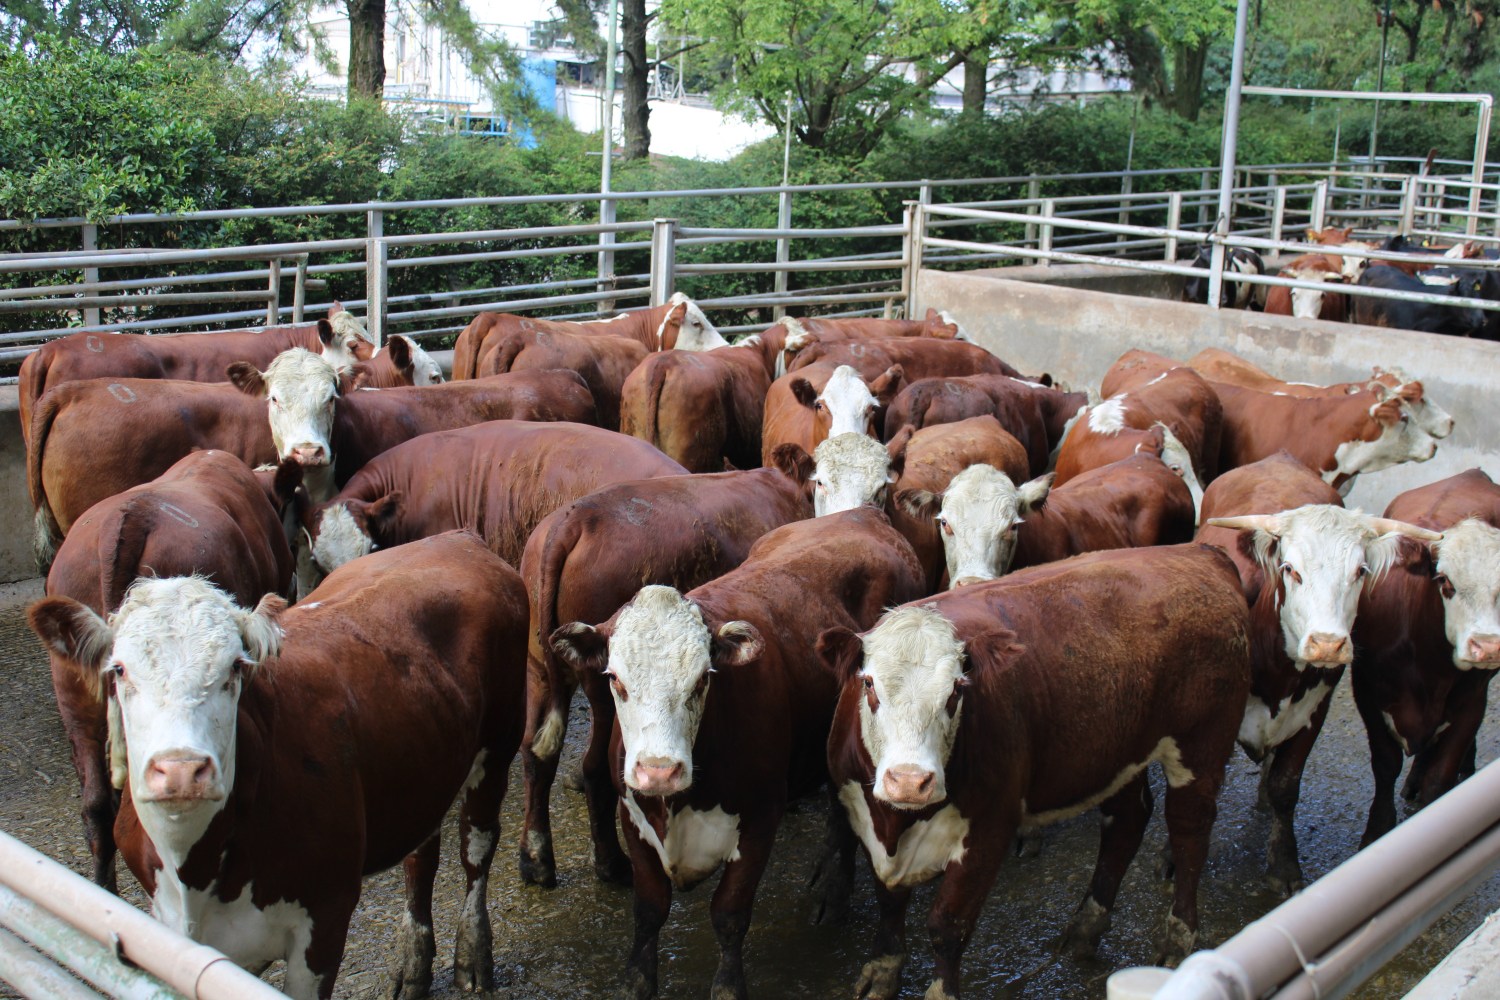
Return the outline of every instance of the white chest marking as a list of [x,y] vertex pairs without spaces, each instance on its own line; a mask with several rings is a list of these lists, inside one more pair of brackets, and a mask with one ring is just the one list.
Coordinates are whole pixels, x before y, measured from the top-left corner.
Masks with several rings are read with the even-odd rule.
[[965,843],[971,823],[950,803],[929,819],[916,822],[901,834],[893,856],[875,834],[871,814],[860,784],[847,781],[838,794],[848,813],[853,828],[867,849],[875,874],[887,887],[912,886],[933,878],[951,864],[961,862],[966,852]]
[[1291,698],[1283,699],[1276,715],[1272,716],[1268,706],[1255,696],[1249,698],[1238,736],[1240,743],[1261,753],[1278,746],[1308,726],[1318,707],[1327,699],[1332,687],[1328,682],[1320,682],[1295,701]]
[[680,889],[692,887],[713,873],[721,863],[738,860],[739,818],[717,806],[707,812],[686,808],[668,815],[666,838],[660,838],[636,801],[634,791],[627,791],[624,801],[628,812],[642,839],[655,850],[666,873],[676,887]]
[[257,974],[276,959],[285,958],[288,964],[286,981],[288,993],[294,996],[316,996],[317,983],[306,963],[306,952],[310,943],[313,920],[299,903],[282,901],[260,909],[252,903],[253,885],[248,884],[237,898],[225,903],[214,897],[212,887],[207,891],[190,889],[163,869],[151,904],[155,918],[195,940],[220,950],[235,963]]

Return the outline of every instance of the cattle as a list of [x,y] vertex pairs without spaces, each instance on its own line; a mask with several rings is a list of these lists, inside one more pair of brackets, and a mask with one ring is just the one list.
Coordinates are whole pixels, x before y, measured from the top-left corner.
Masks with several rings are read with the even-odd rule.
[[966,341],[970,339],[949,313],[929,308],[923,320],[898,320],[871,318],[786,318],[767,331],[769,338],[781,344],[781,352],[776,359],[775,378],[785,374],[789,363],[799,352],[816,343],[829,344],[900,337],[925,337]]
[[[635,933],[626,972],[625,994],[644,998],[656,994],[659,932],[668,915],[674,889],[689,889],[725,866],[709,908],[721,953],[712,993],[726,997],[747,996],[741,953],[757,886],[765,869],[777,827],[790,799],[814,790],[826,780],[826,744],[837,688],[813,651],[812,638],[827,627],[868,628],[886,606],[919,596],[922,575],[910,548],[879,511],[857,509],[821,520],[790,523],[760,538],[740,568],[684,594],[670,587],[647,586],[603,625],[566,624],[551,635],[553,648],[577,669],[597,672],[610,683],[617,715],[611,741],[611,773],[621,797],[620,819],[633,865]],[[829,814],[841,855],[824,901],[835,908],[852,883],[852,844],[836,810]]]
[[1315,289],[1272,286],[1268,291],[1264,310],[1267,314],[1291,316],[1304,319],[1320,319],[1342,323],[1349,316],[1348,295],[1342,292],[1327,290],[1329,285],[1343,285],[1348,279],[1344,269],[1344,261],[1355,259],[1322,254],[1306,254],[1294,258],[1280,269],[1278,277],[1322,283],[1323,287]]
[[454,346],[453,377],[460,380],[479,377],[485,365],[484,356],[496,349],[498,343],[514,334],[532,332],[616,336],[634,340],[649,351],[677,349],[686,350],[708,350],[728,344],[693,301],[681,293],[676,293],[662,306],[622,313],[608,319],[580,322],[553,320],[503,313],[485,312],[478,314],[460,334]]
[[816,363],[823,362],[852,366],[868,380],[893,366],[900,366],[908,382],[930,377],[994,374],[1022,377],[1019,372],[985,349],[969,342],[925,338],[892,338],[870,341],[860,340],[829,344],[816,343],[802,350],[788,365],[789,375]]
[[1371,752],[1375,791],[1361,846],[1388,832],[1396,823],[1394,792],[1404,755],[1415,758],[1402,794],[1425,806],[1474,770],[1475,735],[1485,714],[1488,686],[1500,662],[1500,489],[1479,469],[1473,469],[1395,497],[1384,516],[1442,533],[1442,540],[1427,544],[1403,541],[1393,570],[1364,593],[1353,633],[1355,651],[1351,674],[1355,702],[1364,720]]
[[757,344],[719,348],[704,352],[667,351],[648,356],[625,380],[621,393],[621,432],[651,443],[692,472],[716,472],[724,469],[726,460],[736,468],[753,468],[761,463],[761,433],[765,399],[771,382]]
[[324,575],[378,548],[383,549],[457,528],[474,531],[508,564],[519,566],[528,537],[537,524],[559,506],[610,483],[686,473],[682,467],[645,442],[596,427],[572,423],[496,420],[417,436],[374,457],[332,499],[308,511],[298,559],[299,593],[306,593]]
[[631,338],[530,330],[516,332],[499,339],[491,338],[494,348],[480,358],[477,377],[526,370],[564,369],[577,372],[585,381],[594,397],[600,425],[612,430],[619,429],[622,391],[626,378],[651,352]]
[[956,587],[995,579],[1011,570],[1034,566],[1090,551],[1191,542],[1195,527],[1194,501],[1185,482],[1154,454],[1136,454],[1073,478],[1061,487],[1051,490],[1051,474],[1024,483],[987,464],[964,469],[943,491],[897,491],[895,503],[912,517],[936,521],[941,537],[950,585]]
[[293,458],[303,464],[310,500],[323,503],[375,455],[420,434],[500,419],[594,423],[597,414],[590,391],[577,373],[562,371],[522,372],[433,386],[343,393],[339,373],[317,356],[293,350],[277,357],[264,373],[247,364],[231,366],[231,380],[239,391],[259,403],[262,424],[268,419],[277,459]]
[[444,381],[441,366],[412,339],[397,335],[387,338],[385,345],[370,359],[351,366],[350,371],[352,386],[359,388],[381,389],[402,386],[424,386],[440,384]]
[[398,942],[397,994],[422,997],[430,986],[434,953],[431,901],[441,825],[451,802],[462,793],[460,834],[467,889],[457,937],[455,977],[461,989],[487,989],[494,982],[486,891],[509,767],[522,731],[526,597],[518,575],[469,534],[454,533],[373,556],[330,577],[310,601],[289,611],[272,595],[250,609],[200,577],[138,581],[108,623],[85,605],[61,596],[45,598],[30,609],[31,626],[50,648],[76,664],[79,683],[112,690],[125,740],[128,790],[120,808],[121,852],[147,892],[156,918],[257,973],[275,959],[286,959],[285,991],[296,998],[330,998],[364,875],[405,862],[408,904]]
[[762,427],[761,465],[773,465],[772,456],[781,444],[795,444],[809,453],[830,436],[849,432],[877,436],[883,425],[883,412],[899,390],[904,373],[899,365],[890,367],[871,379],[862,376],[855,368],[845,365],[819,364],[783,376],[772,383],[766,394]]
[[[1369,242],[1352,239],[1354,227],[1339,229],[1335,227],[1326,227],[1321,230],[1309,228],[1304,232],[1310,243],[1333,247],[1363,250],[1374,250],[1377,246]],[[1345,280],[1351,283],[1357,281],[1360,275],[1372,262],[1370,258],[1339,253],[1326,253],[1325,255],[1339,270]]]
[[[128,587],[138,578],[197,575],[207,579],[244,604],[252,604],[266,593],[290,594],[293,563],[276,509],[254,473],[239,459],[223,451],[196,451],[179,460],[157,479],[100,501],[84,512],[58,551],[46,580],[47,595],[72,599],[104,616],[119,609]],[[94,683],[81,680],[80,667],[54,648],[48,648],[53,688],[81,786],[83,826],[93,860],[93,881],[115,892],[114,793],[122,744],[113,742],[114,762],[107,759],[106,709],[96,695]],[[279,503],[285,503],[300,482],[300,468],[287,462],[276,471],[272,487]]]
[[1252,664],[1250,693],[1239,729],[1239,742],[1251,758],[1263,764],[1262,792],[1273,813],[1267,853],[1269,882],[1279,893],[1295,892],[1304,885],[1295,837],[1294,814],[1306,761],[1326,717],[1331,693],[1354,656],[1351,634],[1361,592],[1383,576],[1395,557],[1401,535],[1429,541],[1442,536],[1412,525],[1344,510],[1327,483],[1285,453],[1220,476],[1205,493],[1199,539],[1235,554],[1251,616]]
[[[1165,772],[1167,833],[1177,862],[1174,902],[1157,935],[1158,959],[1181,958],[1192,948],[1198,926],[1197,887],[1249,677],[1248,616],[1232,566],[1218,552],[1187,545],[1088,554],[895,608],[863,636],[846,627],[821,633],[817,650],[839,680],[840,694],[828,744],[829,776],[874,871],[880,920],[873,951],[854,990],[858,997],[894,998],[906,958],[905,911],[914,887],[943,874],[927,924],[937,963],[928,998],[958,998],[963,952],[1003,860],[1017,833],[1100,806],[1104,815],[1098,861],[1089,890],[1063,935],[1067,949],[1091,954],[1107,928],[1121,878],[1137,851],[1153,806],[1146,768],[1157,761]],[[1077,608],[1059,642],[1058,608]]]
[[1046,471],[1052,450],[1059,445],[1069,421],[1089,403],[1087,395],[1006,376],[978,375],[923,379],[904,387],[886,411],[884,436],[888,441],[905,425],[918,429],[990,413],[1026,447],[1033,475]]
[[604,679],[594,671],[574,672],[552,649],[548,639],[560,625],[574,620],[596,625],[608,619],[645,584],[663,584],[684,592],[718,577],[742,563],[755,540],[781,525],[813,515],[806,485],[774,468],[686,477],[673,476],[623,483],[598,489],[547,516],[532,533],[519,566],[531,601],[529,668],[532,680],[545,679],[545,688],[531,697],[532,729],[544,736],[534,748],[535,769],[526,770],[526,812],[521,833],[520,870],[525,881],[550,887],[556,880],[548,804],[573,693],[581,683],[588,700],[592,719],[582,773],[594,850],[594,869],[600,879],[629,884],[630,866],[614,832],[617,800],[607,758],[615,708]]
[[34,406],[46,391],[65,382],[101,378],[173,379],[206,382],[225,382],[227,365],[239,360],[262,366],[284,351],[297,347],[324,354],[336,367],[345,368],[370,358],[375,349],[358,319],[340,307],[315,323],[200,334],[145,335],[83,332],[49,342],[27,356],[20,369],[18,402],[23,438],[29,445]]
[[[1264,287],[1241,281],[1232,281],[1226,278],[1220,286],[1219,307],[1245,309],[1264,305]],[[1267,269],[1260,255],[1251,250],[1243,248],[1226,248],[1222,270],[1243,274],[1264,275]],[[1184,280],[1182,301],[1206,305],[1208,301],[1210,281],[1207,274],[1188,277]],[[1211,245],[1202,245],[1189,266],[1206,271],[1211,268],[1213,249]]]
[[[1358,295],[1353,308],[1353,320],[1358,324],[1461,336],[1479,336],[1486,326],[1486,312],[1471,306],[1445,305]],[[1370,268],[1359,280],[1359,286],[1388,290],[1463,298],[1485,298],[1486,273],[1473,268],[1434,267],[1413,276],[1391,267]]]

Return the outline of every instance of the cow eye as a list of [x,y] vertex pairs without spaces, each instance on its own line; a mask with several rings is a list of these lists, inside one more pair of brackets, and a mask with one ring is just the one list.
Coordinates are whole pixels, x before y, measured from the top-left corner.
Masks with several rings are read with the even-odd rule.
[[1281,566],[1282,575],[1294,583],[1301,584],[1302,580],[1300,573],[1293,568],[1289,563],[1283,562]]
[[279,408],[281,404],[279,399],[275,396],[271,396],[269,399],[271,406]]
[[1364,579],[1367,575],[1369,571],[1367,565],[1361,565],[1356,568],[1354,576],[1356,581]]
[[1438,586],[1442,595],[1445,599],[1450,599],[1456,594],[1456,589],[1449,578],[1444,574],[1438,574],[1433,577],[1434,581]]
[[814,406],[815,411],[820,411],[824,409],[824,402],[820,399],[815,401]]
[[863,680],[866,696],[867,705],[872,713],[878,710],[879,704],[879,699],[875,689],[873,677],[866,675]]
[[627,702],[629,697],[628,692],[624,685],[615,673],[611,671],[606,671],[604,676],[608,678],[613,692],[620,702]]
[[113,674],[116,678],[123,679],[125,675],[125,667],[123,663],[115,662],[110,665],[107,669],[108,672]]
[[951,718],[955,715],[961,702],[963,694],[963,685],[959,682],[955,682],[952,692],[945,706],[946,714]]
[[709,681],[709,672],[705,671],[699,678],[695,684],[692,693],[692,698],[702,697],[706,691]]

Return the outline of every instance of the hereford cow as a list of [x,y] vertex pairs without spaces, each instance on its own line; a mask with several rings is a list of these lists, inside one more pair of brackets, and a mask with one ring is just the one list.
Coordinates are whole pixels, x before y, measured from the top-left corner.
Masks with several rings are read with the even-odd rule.
[[113,692],[125,740],[128,787],[120,818],[121,852],[151,898],[155,917],[257,973],[276,958],[286,960],[285,992],[298,998],[331,997],[363,876],[405,861],[408,906],[399,937],[398,995],[426,995],[434,953],[431,899],[443,816],[461,792],[461,852],[468,886],[456,946],[455,977],[461,989],[484,990],[494,982],[486,888],[509,767],[522,731],[526,597],[518,575],[467,533],[455,533],[373,556],[330,577],[305,605],[283,612],[284,601],[268,595],[252,611],[200,577],[138,581],[108,623],[83,604],[60,596],[43,599],[30,610],[31,626],[51,649],[78,665],[78,682]]
[[493,348],[480,358],[478,377],[525,370],[564,369],[577,372],[584,380],[594,397],[601,426],[615,431],[619,428],[622,390],[626,377],[651,353],[632,338],[574,334],[532,330],[513,333],[498,340],[492,337]]
[[354,364],[350,369],[351,382],[355,387],[375,389],[392,388],[400,386],[424,386],[440,384],[444,381],[440,365],[412,339],[398,335],[387,338],[385,345],[370,360]]
[[534,720],[531,728],[546,735],[534,752],[535,770],[526,770],[526,814],[521,832],[520,871],[526,881],[551,887],[556,881],[548,803],[573,693],[581,683],[589,702],[592,723],[582,771],[594,850],[594,870],[601,879],[628,884],[631,870],[615,834],[616,793],[609,773],[608,752],[615,707],[602,677],[592,670],[575,673],[551,648],[548,639],[561,624],[576,621],[597,625],[608,619],[645,584],[661,584],[685,591],[721,576],[742,563],[755,539],[780,526],[813,515],[806,485],[773,468],[750,471],[639,480],[601,488],[552,513],[534,529],[519,566],[531,601],[530,678],[546,680],[546,689],[528,701],[533,713],[548,713]]
[[788,365],[788,375],[821,361],[853,366],[866,379],[874,378],[893,366],[900,366],[909,382],[929,377],[995,374],[1022,377],[1020,373],[988,351],[974,344],[953,340],[925,338],[890,338],[874,341],[861,340],[828,344],[816,343],[799,352]]
[[1154,454],[1136,454],[1078,476],[1054,490],[1050,474],[1024,483],[989,465],[975,465],[961,472],[943,491],[897,490],[895,503],[912,517],[937,523],[951,587],[994,580],[1008,571],[1046,563],[1089,551],[1183,543],[1193,539],[1195,520],[1192,496],[1185,482]]
[[716,472],[724,469],[726,460],[736,468],[753,468],[761,463],[761,432],[764,407],[770,379],[757,344],[719,348],[703,352],[668,351],[648,356],[625,380],[621,394],[621,432],[651,443],[692,472]]
[[1326,718],[1331,693],[1354,656],[1351,635],[1361,591],[1383,576],[1394,559],[1401,535],[1431,542],[1441,535],[1402,522],[1345,511],[1329,485],[1286,453],[1222,475],[1205,493],[1199,538],[1235,555],[1251,614],[1252,666],[1250,695],[1239,730],[1239,742],[1249,756],[1263,765],[1262,791],[1273,813],[1268,852],[1268,874],[1272,887],[1283,894],[1298,891],[1304,884],[1295,838],[1294,814],[1306,760]]
[[897,393],[904,373],[900,366],[893,366],[872,379],[867,379],[851,366],[821,364],[800,369],[774,381],[766,393],[762,431],[762,465],[773,465],[772,456],[781,444],[795,444],[804,451],[811,452],[829,437],[844,433],[858,433],[876,436],[883,425],[883,412]]
[[897,320],[873,318],[801,318],[787,317],[767,331],[770,339],[779,341],[783,347],[776,361],[775,378],[786,374],[788,364],[801,351],[814,344],[830,344],[897,337],[922,337],[967,341],[971,340],[949,313],[929,308],[923,320]]
[[298,589],[305,594],[325,575],[377,548],[384,549],[447,531],[464,528],[477,534],[507,563],[518,567],[532,529],[554,509],[609,483],[683,474],[687,471],[645,442],[596,427],[572,423],[497,420],[419,435],[372,458],[335,497],[308,512],[298,558]]
[[1363,595],[1354,633],[1355,658],[1351,673],[1355,700],[1367,728],[1376,790],[1361,845],[1372,842],[1396,825],[1394,792],[1404,755],[1415,758],[1402,795],[1425,806],[1474,770],[1475,739],[1486,709],[1488,685],[1500,663],[1500,487],[1476,468],[1458,475],[1399,495],[1386,507],[1385,516],[1443,533],[1442,540],[1428,545],[1404,541],[1392,571]]
[[[1373,250],[1377,248],[1373,242],[1352,239],[1355,227],[1340,228],[1326,227],[1321,230],[1309,228],[1305,232],[1306,239],[1311,243],[1329,247],[1366,250]],[[1356,282],[1367,267],[1373,263],[1369,258],[1341,253],[1330,253],[1323,254],[1337,266],[1346,281],[1352,283]]]
[[335,366],[343,369],[370,358],[375,349],[359,320],[340,306],[330,311],[330,317],[310,324],[208,333],[149,335],[81,332],[43,345],[25,359],[20,369],[18,402],[23,438],[28,444],[34,405],[46,391],[65,382],[109,377],[224,382],[228,365],[239,360],[262,366],[284,351],[297,347],[324,354]]
[[1322,254],[1306,254],[1294,258],[1280,269],[1278,277],[1321,283],[1324,287],[1315,289],[1272,286],[1267,293],[1264,312],[1273,315],[1284,315],[1307,319],[1321,319],[1338,322],[1344,321],[1349,316],[1348,295],[1342,292],[1329,290],[1327,286],[1341,286],[1349,280],[1344,271],[1345,263],[1356,259]]
[[1026,448],[1032,476],[1046,471],[1053,450],[1059,446],[1069,422],[1089,403],[1087,395],[1010,377],[983,375],[923,379],[903,387],[885,414],[885,439],[889,440],[906,424],[918,429],[991,413]]
[[[710,907],[721,954],[712,992],[725,997],[747,996],[741,954],[755,893],[787,802],[822,785],[826,771],[826,741],[837,689],[813,651],[811,638],[828,627],[867,628],[886,606],[921,594],[921,573],[910,548],[879,511],[858,510],[819,520],[790,523],[760,538],[741,567],[684,595],[670,587],[648,586],[603,625],[567,624],[552,634],[553,648],[578,669],[597,672],[610,683],[617,713],[611,741],[611,771],[621,798],[620,818],[633,864],[635,935],[627,966],[626,994],[648,998],[656,993],[658,938],[676,889],[689,889],[725,866]],[[836,907],[852,883],[852,842],[840,823],[829,840],[842,848],[826,901]]]
[[266,402],[259,407],[262,423],[268,418],[277,459],[293,458],[303,465],[311,501],[324,502],[375,455],[418,435],[498,419],[594,423],[595,409],[590,392],[577,373],[562,371],[524,372],[435,386],[343,393],[339,374],[323,360],[307,352],[290,351],[280,356],[262,373],[250,365],[230,366],[233,384],[248,397]]
[[[937,964],[928,998],[958,998],[962,953],[1017,832],[1073,816],[1098,805],[1104,814],[1099,855],[1089,891],[1063,934],[1066,948],[1090,955],[1108,926],[1120,881],[1138,848],[1153,806],[1146,768],[1157,761],[1165,772],[1167,832],[1177,863],[1174,902],[1157,936],[1158,959],[1180,958],[1192,949],[1198,925],[1197,893],[1226,760],[1231,752],[1249,677],[1247,611],[1231,564],[1218,553],[1199,545],[1092,553],[896,608],[863,636],[846,627],[823,631],[816,645],[841,687],[828,750],[830,780],[872,864],[881,916],[873,951],[854,990],[861,997],[894,998],[906,959],[905,912],[913,887],[943,874],[927,925]],[[1058,640],[1058,608],[1078,609],[1068,619],[1066,642]]]
[[[156,479],[101,501],[85,511],[59,549],[46,582],[49,596],[71,598],[103,616],[116,612],[136,578],[200,575],[243,604],[252,604],[266,593],[290,594],[293,564],[277,511],[255,474],[239,459],[222,451],[193,451]],[[81,683],[80,666],[49,647],[53,687],[81,786],[83,826],[93,860],[95,882],[115,892],[114,789],[121,786],[123,745],[117,741],[111,746],[116,760],[107,760],[106,712],[92,683]],[[286,503],[300,481],[300,467],[286,462],[275,472],[273,486],[279,503]]]

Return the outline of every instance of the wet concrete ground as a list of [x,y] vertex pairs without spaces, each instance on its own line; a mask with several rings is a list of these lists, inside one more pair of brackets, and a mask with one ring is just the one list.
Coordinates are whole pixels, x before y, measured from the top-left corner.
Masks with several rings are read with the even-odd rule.
[[[1151,932],[1170,903],[1169,892],[1151,873],[1164,836],[1159,775],[1156,813],[1137,862],[1126,876],[1112,930],[1105,936],[1097,961],[1054,957],[1050,945],[1084,894],[1098,844],[1095,814],[1047,830],[1038,855],[1008,862],[987,905],[964,964],[966,995],[978,998],[1102,998],[1106,976],[1117,968],[1151,961]],[[490,886],[498,985],[492,996],[506,1000],[589,997],[611,994],[630,939],[630,892],[600,885],[592,876],[582,796],[559,787],[553,797],[560,886],[551,892],[519,884],[513,843],[519,814],[519,773],[513,768],[502,847]],[[0,588],[0,827],[79,872],[89,869],[77,817],[78,789],[51,693],[45,656],[24,623],[24,604],[40,595],[40,581]],[[786,820],[759,896],[745,960],[751,990],[757,998],[849,998],[872,936],[876,910],[863,860],[850,919],[844,927],[810,927],[811,897],[805,888],[822,840],[825,802],[819,795],[799,803]],[[1309,877],[1319,877],[1353,853],[1363,826],[1370,786],[1364,731],[1344,683],[1308,769],[1298,821],[1303,863]],[[1265,886],[1261,871],[1268,820],[1253,808],[1259,770],[1238,753],[1231,763],[1200,898],[1203,921],[1199,944],[1218,943],[1280,902]],[[367,880],[335,996],[354,998],[383,997],[401,909],[400,869]],[[718,955],[706,912],[715,880],[679,897],[663,936],[661,997],[668,1000],[706,996]],[[1500,903],[1498,876],[1411,946],[1356,996],[1370,1000],[1400,996]],[[451,974],[452,931],[462,898],[462,871],[456,860],[456,823],[449,817],[436,897],[439,961],[434,996],[458,997]],[[903,997],[921,997],[933,967],[923,931],[932,889],[916,895],[909,920],[913,959],[907,970]],[[1498,740],[1494,707],[1481,734],[1479,765],[1495,758]],[[585,721],[575,707],[564,768],[576,761]],[[122,888],[138,905],[145,900],[122,865]]]

